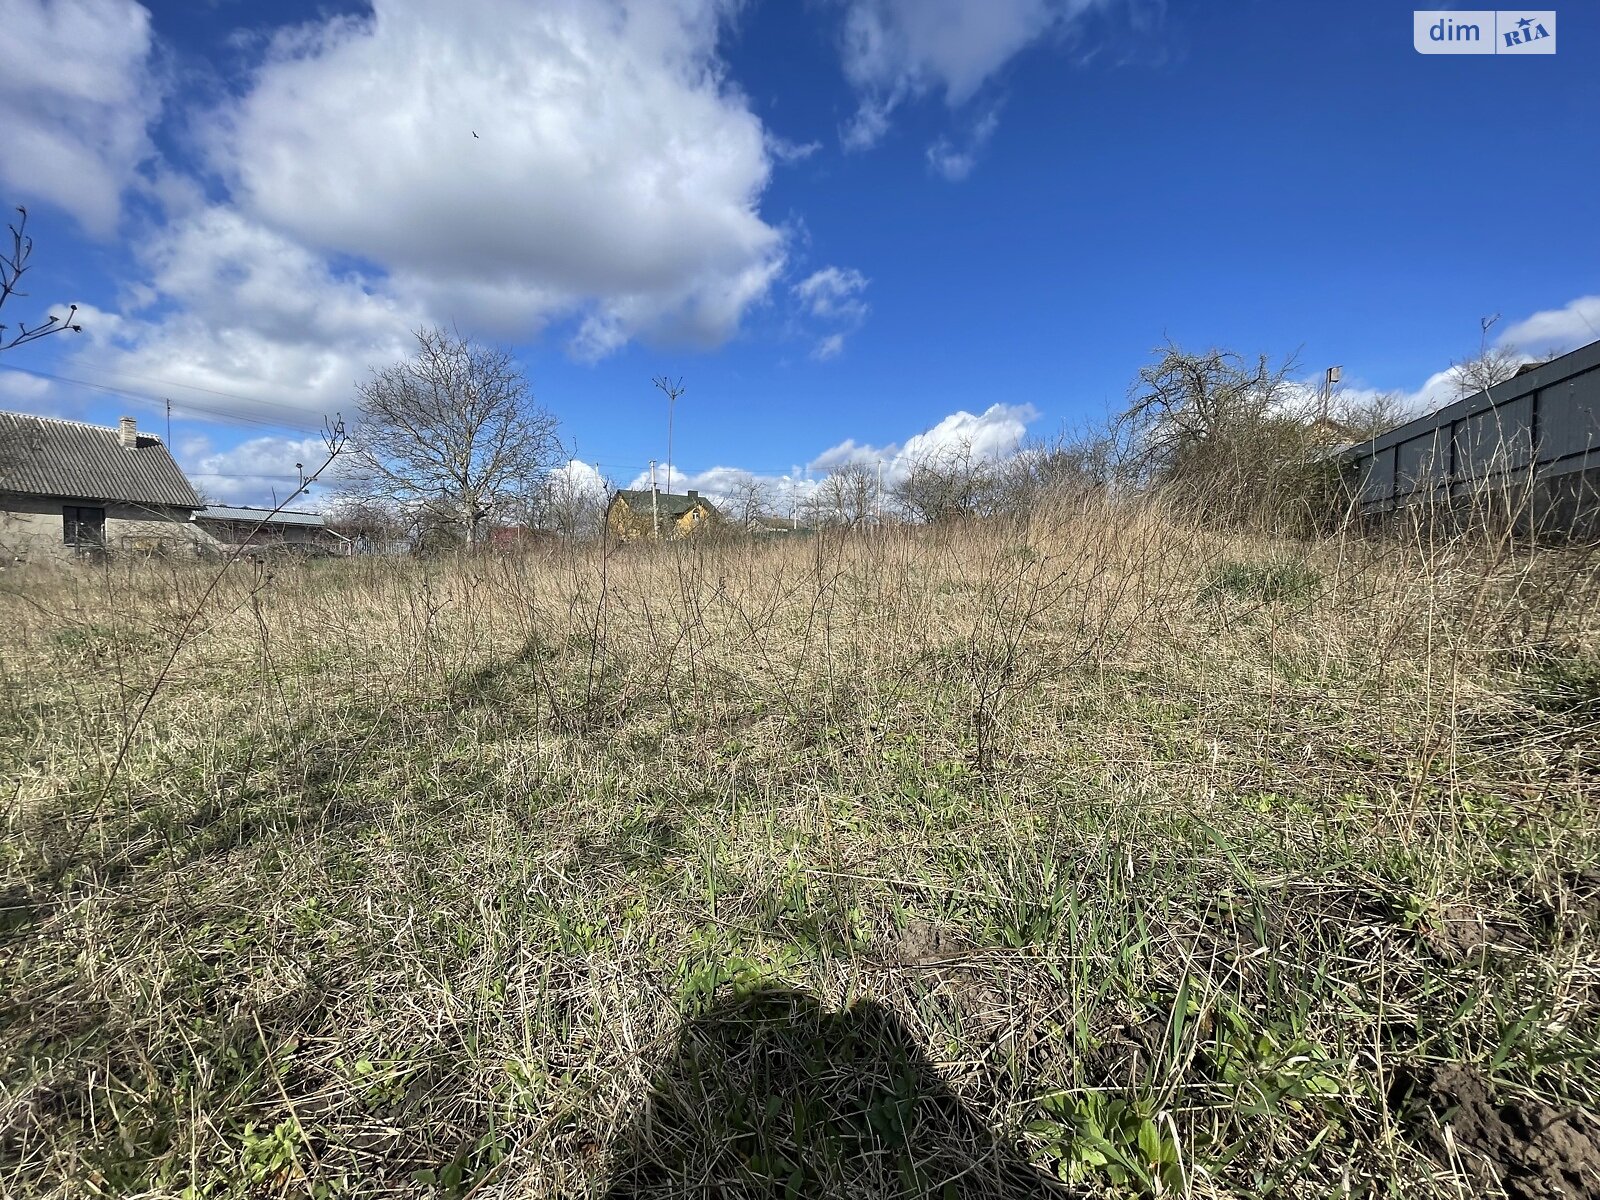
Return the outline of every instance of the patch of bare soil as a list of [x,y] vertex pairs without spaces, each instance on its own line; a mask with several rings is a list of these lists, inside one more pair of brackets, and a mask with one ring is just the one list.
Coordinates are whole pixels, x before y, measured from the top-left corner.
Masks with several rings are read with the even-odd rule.
[[1426,1152],[1444,1166],[1465,1171],[1487,1196],[1503,1193],[1511,1200],[1573,1200],[1600,1195],[1600,1124],[1583,1112],[1559,1110],[1536,1100],[1519,1098],[1496,1101],[1490,1084],[1476,1069],[1462,1064],[1412,1068],[1396,1076],[1395,1098]]
[[947,928],[928,921],[915,919],[908,922],[895,940],[894,957],[903,965],[915,966],[946,965],[972,953],[975,949],[972,943]]
[[1490,950],[1526,951],[1531,949],[1530,938],[1520,925],[1502,915],[1468,904],[1442,905],[1419,921],[1418,935],[1426,949],[1439,961],[1452,965],[1474,958]]

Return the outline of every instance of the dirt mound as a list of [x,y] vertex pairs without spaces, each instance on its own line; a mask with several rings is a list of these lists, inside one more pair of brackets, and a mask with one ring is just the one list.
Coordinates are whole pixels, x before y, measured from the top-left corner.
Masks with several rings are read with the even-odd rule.
[[1462,1168],[1491,1196],[1496,1185],[1512,1200],[1573,1200],[1600,1194],[1600,1125],[1580,1111],[1563,1112],[1536,1100],[1514,1099],[1496,1102],[1489,1082],[1474,1068],[1452,1064],[1408,1069],[1396,1074],[1395,1100],[1429,1154],[1443,1165]]

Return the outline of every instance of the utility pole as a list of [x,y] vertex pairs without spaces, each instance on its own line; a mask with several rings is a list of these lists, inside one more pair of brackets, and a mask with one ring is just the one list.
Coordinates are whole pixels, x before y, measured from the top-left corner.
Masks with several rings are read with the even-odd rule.
[[653,538],[659,540],[660,531],[658,506],[657,502],[656,461],[651,459],[649,464],[650,470],[652,504]]
[[170,451],[172,445],[171,428],[171,405],[170,398],[165,399],[166,423],[166,443]]
[[1331,403],[1331,395],[1333,388],[1342,378],[1342,366],[1333,366],[1326,369],[1321,393],[1321,418],[1325,423],[1329,418]]
[[654,385],[668,397],[668,434],[666,472],[667,492],[671,495],[672,477],[672,447],[673,411],[676,401],[685,391],[681,377],[675,382],[663,375],[653,380]]
[[883,461],[880,457],[877,461],[877,477],[875,499],[875,524],[881,527],[882,519],[883,473]]

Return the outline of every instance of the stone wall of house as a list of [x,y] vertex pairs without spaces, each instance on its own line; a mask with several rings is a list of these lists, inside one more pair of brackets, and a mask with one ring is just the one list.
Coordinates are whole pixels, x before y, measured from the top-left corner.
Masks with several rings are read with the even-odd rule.
[[[75,501],[0,494],[0,564],[11,565],[26,562],[73,562],[81,556],[81,550],[64,542],[64,506]],[[111,552],[193,554],[202,538],[190,520],[188,510],[138,506],[111,502],[92,506],[105,508],[104,548]]]

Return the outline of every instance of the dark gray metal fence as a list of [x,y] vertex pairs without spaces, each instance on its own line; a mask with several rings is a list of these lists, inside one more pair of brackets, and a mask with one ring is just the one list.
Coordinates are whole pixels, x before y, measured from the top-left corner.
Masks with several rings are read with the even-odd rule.
[[1465,514],[1492,504],[1531,528],[1589,536],[1600,531],[1600,344],[1599,340],[1341,453],[1363,514],[1378,515],[1422,507]]

